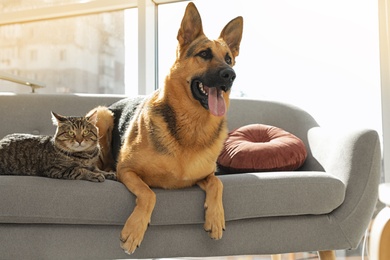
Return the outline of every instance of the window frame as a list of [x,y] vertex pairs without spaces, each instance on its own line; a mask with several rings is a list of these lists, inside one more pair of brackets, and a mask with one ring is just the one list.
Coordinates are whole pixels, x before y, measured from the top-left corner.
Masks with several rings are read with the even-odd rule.
[[379,18],[379,25],[380,47],[380,65],[381,73],[380,71],[381,83],[382,118],[383,142],[383,162],[385,182],[390,182],[390,27],[389,23],[390,15],[390,0],[379,0],[378,4]]
[[158,14],[157,7],[159,4],[163,4],[186,1],[188,0],[112,0],[108,1],[104,0],[96,0],[87,2],[67,4],[33,9],[9,12],[4,12],[0,17],[0,26],[5,25],[30,22],[61,18],[99,13],[103,12],[118,11],[133,8],[138,8],[138,94],[143,95],[149,94],[158,88],[158,64],[157,60],[158,54],[157,21]]
[[47,7],[37,8],[28,10],[24,10],[9,12],[3,12],[0,18],[0,25],[7,25],[11,24],[38,21],[61,18],[105,12],[122,10],[130,8],[136,8],[138,0],[112,0],[108,1],[102,0],[95,0],[90,2],[67,4],[59,5]]

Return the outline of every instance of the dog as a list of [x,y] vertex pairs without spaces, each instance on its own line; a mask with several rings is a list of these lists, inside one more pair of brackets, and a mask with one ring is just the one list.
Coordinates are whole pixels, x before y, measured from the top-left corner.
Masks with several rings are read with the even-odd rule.
[[149,96],[132,99],[124,99],[108,107],[100,107],[93,109],[98,111],[98,120],[97,124],[102,152],[99,167],[104,170],[116,169],[117,177],[136,197],[136,206],[124,225],[120,235],[121,247],[130,255],[140,245],[149,224],[157,197],[151,188],[177,189],[197,185],[205,191],[205,219],[204,228],[212,239],[221,239],[225,225],[224,210],[222,200],[223,184],[215,175],[217,158],[221,151],[227,135],[226,113],[229,106],[229,94],[236,75],[232,68],[238,55],[243,29],[243,18],[239,16],[228,23],[223,29],[218,40],[209,40],[204,34],[200,15],[194,3],[188,3],[177,36],[178,44],[175,62],[165,80],[165,85]]

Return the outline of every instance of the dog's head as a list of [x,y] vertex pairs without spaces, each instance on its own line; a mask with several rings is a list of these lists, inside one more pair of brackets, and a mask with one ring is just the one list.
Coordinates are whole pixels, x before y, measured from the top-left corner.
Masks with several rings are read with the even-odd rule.
[[188,95],[192,96],[193,99],[215,116],[224,116],[228,107],[230,90],[236,77],[235,71],[232,68],[235,63],[235,58],[239,53],[239,48],[242,36],[243,26],[243,17],[238,17],[229,22],[223,29],[217,40],[210,40],[204,35],[203,31],[201,18],[197,9],[193,3],[189,3],[186,9],[177,37],[179,44],[177,50],[177,58],[172,70],[180,70],[183,76],[184,73],[187,81],[186,90]]

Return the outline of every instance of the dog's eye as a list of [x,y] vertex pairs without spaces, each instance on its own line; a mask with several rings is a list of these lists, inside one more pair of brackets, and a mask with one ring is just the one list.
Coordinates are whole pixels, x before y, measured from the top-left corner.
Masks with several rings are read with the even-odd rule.
[[206,60],[209,60],[213,58],[212,54],[211,49],[206,49],[208,50],[204,50],[198,53],[197,56],[198,56]]
[[225,62],[230,65],[232,64],[232,59],[227,53],[225,57]]

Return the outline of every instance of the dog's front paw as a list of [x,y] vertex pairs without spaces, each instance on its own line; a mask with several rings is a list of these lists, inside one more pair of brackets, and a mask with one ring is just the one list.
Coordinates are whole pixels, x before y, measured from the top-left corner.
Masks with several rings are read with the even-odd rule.
[[131,254],[140,246],[147,228],[149,222],[148,221],[140,220],[136,221],[132,216],[130,216],[122,230],[120,239],[121,243],[121,247],[127,254]]
[[208,233],[209,231],[209,236],[213,239],[217,240],[222,238],[223,232],[225,229],[225,222],[224,211],[222,206],[221,206],[217,208],[207,208],[206,206],[206,210],[204,228]]

